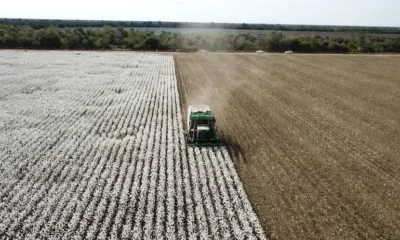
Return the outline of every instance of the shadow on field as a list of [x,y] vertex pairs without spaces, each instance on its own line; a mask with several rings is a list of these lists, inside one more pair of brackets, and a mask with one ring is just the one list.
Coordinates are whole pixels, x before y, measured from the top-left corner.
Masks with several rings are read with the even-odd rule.
[[238,142],[228,135],[224,135],[222,131],[221,133],[222,141],[223,143],[226,147],[231,158],[231,159],[239,161],[239,163],[243,163],[247,164],[247,159],[246,155],[247,155],[244,150]]

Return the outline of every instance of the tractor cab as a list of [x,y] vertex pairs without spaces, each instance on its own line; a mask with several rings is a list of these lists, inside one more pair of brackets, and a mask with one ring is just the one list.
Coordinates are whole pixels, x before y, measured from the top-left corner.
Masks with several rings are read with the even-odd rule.
[[201,140],[202,139],[207,139],[209,135],[210,131],[210,128],[206,125],[197,125],[197,139]]
[[190,105],[188,111],[188,115],[187,120],[188,126],[187,130],[186,141],[189,145],[208,146],[215,146],[222,145],[221,140],[217,133],[215,125],[216,120],[211,111],[210,107],[207,105]]

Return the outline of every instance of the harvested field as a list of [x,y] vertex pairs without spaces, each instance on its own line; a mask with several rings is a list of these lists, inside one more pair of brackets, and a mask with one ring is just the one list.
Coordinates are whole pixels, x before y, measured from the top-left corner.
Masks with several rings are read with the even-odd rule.
[[175,54],[175,60],[183,111],[189,103],[202,103],[210,105],[217,117],[217,126],[229,144],[229,150],[234,157],[234,162],[245,189],[265,228],[272,239],[400,239],[400,55],[346,55],[210,54]]
[[265,239],[264,231],[248,200],[226,148],[208,148],[186,147],[181,120],[181,112],[173,58],[169,55],[103,52],[0,51],[0,239],[213,239]]

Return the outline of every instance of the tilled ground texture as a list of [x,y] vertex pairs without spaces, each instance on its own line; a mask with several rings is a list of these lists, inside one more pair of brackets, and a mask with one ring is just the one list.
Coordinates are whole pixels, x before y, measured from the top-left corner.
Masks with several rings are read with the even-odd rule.
[[209,104],[217,117],[217,125],[225,138],[246,191],[271,239],[400,239],[400,55],[328,55],[238,54],[210,53],[206,54],[175,54],[175,59],[183,111],[189,103],[200,103]]
[[185,146],[173,56],[147,54],[98,52],[0,51],[0,239],[122,239],[196,239],[222,239],[265,238],[262,227],[249,202],[226,149],[222,148],[193,148]]

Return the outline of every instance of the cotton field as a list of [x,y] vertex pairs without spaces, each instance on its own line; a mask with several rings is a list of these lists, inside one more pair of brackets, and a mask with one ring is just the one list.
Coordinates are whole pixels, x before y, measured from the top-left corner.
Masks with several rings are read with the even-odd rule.
[[265,239],[263,229],[247,198],[229,155],[225,147],[213,148],[186,147],[184,138],[182,119],[173,57],[168,55],[108,52],[10,51],[0,51],[0,234],[1,238],[34,239],[41,238],[64,239],[184,239],[193,238],[210,239]]

